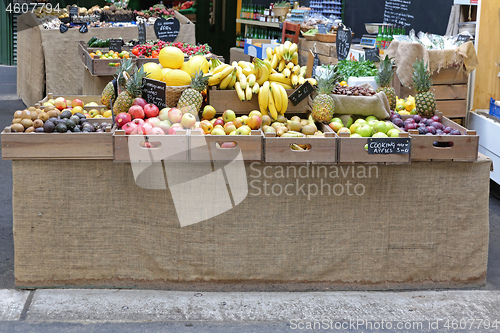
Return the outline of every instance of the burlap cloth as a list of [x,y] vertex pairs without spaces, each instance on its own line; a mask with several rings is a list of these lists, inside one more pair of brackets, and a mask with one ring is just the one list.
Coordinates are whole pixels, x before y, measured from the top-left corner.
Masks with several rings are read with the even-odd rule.
[[[33,14],[27,13],[20,16],[18,20],[20,25],[31,25],[33,29],[26,29],[18,35],[18,59],[17,63],[18,73],[17,91],[25,104],[32,105],[40,100],[49,92],[58,95],[82,95],[83,89],[85,67],[78,52],[78,41],[87,41],[93,36],[103,39],[112,38],[122,38],[126,41],[139,38],[137,27],[89,28],[88,33],[82,34],[76,29],[70,29],[63,34],[58,30],[46,30],[38,26],[38,21]],[[180,22],[180,32],[175,41],[187,42],[195,45],[195,25],[181,14],[175,11],[175,16]],[[153,26],[147,26],[147,39],[156,39]]]
[[[355,164],[335,178],[330,165],[327,176],[316,166],[302,166],[299,176],[280,176],[277,169],[259,163],[246,165],[247,179],[252,182],[245,200],[227,213],[180,229],[170,190],[144,190],[135,185],[130,165],[111,161],[59,160],[13,161],[13,212],[16,286],[21,287],[57,287],[70,286],[163,288],[167,289],[266,290],[304,290],[334,288],[374,289],[465,286],[485,283],[488,253],[489,220],[488,211],[490,160],[482,157],[476,162],[416,162],[409,165],[372,165],[371,178],[363,178],[357,173],[364,169],[368,176],[368,165]],[[287,189],[294,195],[265,195],[264,180],[275,186],[310,184],[363,184],[366,194],[359,196],[318,194],[308,198],[300,193],[295,196],[297,185]],[[212,188],[199,188],[209,198],[217,195]],[[184,164],[179,164],[178,173],[185,172]],[[409,178],[417,180],[406,187]],[[308,179],[302,178],[308,170]],[[194,211],[198,203],[192,202]]]
[[422,45],[418,43],[413,43],[393,41],[390,46],[385,52],[385,55],[394,58],[397,68],[396,72],[402,84],[407,87],[411,87],[412,84],[413,64],[417,59],[424,59],[429,65],[429,69],[431,73],[438,72],[443,68],[456,67],[461,69],[468,74],[474,70],[478,64],[478,58],[472,42],[465,43],[455,49],[449,50],[428,50]]

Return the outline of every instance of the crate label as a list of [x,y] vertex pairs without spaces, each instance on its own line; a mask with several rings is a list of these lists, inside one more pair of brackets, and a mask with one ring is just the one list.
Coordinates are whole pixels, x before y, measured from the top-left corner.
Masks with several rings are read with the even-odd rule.
[[138,36],[139,44],[144,44],[146,41],[146,27],[144,22],[142,22],[138,24]]
[[289,99],[295,107],[298,104],[314,91],[314,89],[311,84],[307,80],[306,82],[297,88],[289,97]]
[[350,28],[348,28],[341,23],[340,22],[337,32],[336,42],[337,56],[338,60],[345,60],[348,56],[349,55],[350,47],[352,39],[352,33]]
[[327,28],[325,24],[317,24],[318,32],[318,33],[322,34],[326,34],[327,32]]
[[109,44],[109,50],[111,50],[120,53],[122,50],[122,44],[123,40],[121,39],[110,39]]
[[63,23],[62,22],[59,28],[60,32],[63,33],[67,32],[69,28]]
[[173,42],[177,37],[179,33],[180,28],[180,24],[178,19],[174,17],[167,19],[162,18],[156,20],[154,26],[154,30],[157,37],[159,39],[166,42]]
[[144,80],[143,97],[147,102],[156,105],[160,109],[166,108],[166,83],[159,81],[146,78]]
[[79,29],[79,32],[82,33],[87,33],[88,31],[88,29],[87,24],[82,25]]
[[411,145],[410,142],[410,138],[369,138],[367,143],[368,145],[368,154],[410,154],[410,149]]

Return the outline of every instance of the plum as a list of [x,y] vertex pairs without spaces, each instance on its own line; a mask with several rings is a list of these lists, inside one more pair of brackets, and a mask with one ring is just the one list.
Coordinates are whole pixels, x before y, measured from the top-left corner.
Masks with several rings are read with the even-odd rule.
[[444,127],[443,131],[447,134],[451,133],[453,130],[454,129],[448,126],[447,126],[445,127]]
[[411,123],[406,126],[408,130],[409,129],[417,129],[417,124],[415,123]]
[[425,127],[419,127],[418,130],[420,135],[424,135],[428,133],[427,128]]
[[428,132],[434,135],[435,133],[436,135],[436,128],[433,126],[427,126],[426,128]]
[[431,120],[435,122],[441,122],[440,118],[437,116],[433,116],[432,118],[431,116]]
[[443,135],[444,134],[443,130],[439,129],[436,130],[436,135]]
[[453,129],[450,133],[450,135],[461,135],[461,132],[457,129]]
[[415,115],[412,117],[415,122],[417,123],[421,122],[422,118],[420,115]]
[[424,135],[432,135],[430,136],[435,135],[429,132]]
[[403,127],[404,125],[404,123],[402,119],[398,118],[397,118],[392,121],[394,125],[398,126],[399,127]]
[[411,118],[407,118],[409,119],[404,120],[409,122],[412,123],[416,123],[415,119]]

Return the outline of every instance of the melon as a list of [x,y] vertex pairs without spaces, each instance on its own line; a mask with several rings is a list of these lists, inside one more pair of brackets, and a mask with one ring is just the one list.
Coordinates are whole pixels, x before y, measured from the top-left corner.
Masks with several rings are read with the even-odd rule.
[[167,46],[162,49],[161,50],[158,57],[161,64],[164,68],[179,69],[182,65],[184,61],[184,54],[179,48],[171,46]]
[[202,70],[204,74],[208,73],[209,67],[209,63],[205,57],[201,55],[196,55],[192,57],[184,64],[182,69],[189,73],[193,78],[195,74],[195,73],[201,70]]
[[162,79],[160,80],[165,82],[165,76],[168,72],[172,70],[173,69],[167,68],[163,68],[161,69],[162,75]]
[[166,82],[167,86],[181,86],[190,85],[191,83],[191,76],[186,72],[182,70],[178,69],[173,69],[166,74],[164,78],[164,82]]
[[149,62],[147,63],[146,63],[142,66],[144,70],[145,73],[150,73],[147,75],[147,79],[148,78],[156,80],[162,80],[163,74],[162,75],[162,70],[159,64],[153,62]]

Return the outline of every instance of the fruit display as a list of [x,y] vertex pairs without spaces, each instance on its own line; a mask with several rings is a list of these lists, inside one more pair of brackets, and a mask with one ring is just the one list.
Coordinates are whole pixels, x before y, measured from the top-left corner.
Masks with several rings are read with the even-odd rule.
[[396,98],[396,106],[394,112],[399,114],[402,115],[412,115],[417,114],[417,112],[415,106],[415,98],[411,95],[410,95],[405,99],[401,99],[397,97]]
[[[318,95],[314,98],[312,106],[312,117],[315,121],[322,122],[328,122],[332,119],[334,112],[335,104],[333,98],[329,95],[332,91],[333,86],[336,82],[338,76],[335,70],[329,68],[319,73],[317,77],[318,85],[317,84]],[[338,86],[344,88],[344,87]]]
[[397,126],[406,132],[413,130],[418,130],[418,134],[423,135],[463,135],[459,130],[449,126],[444,126],[441,121],[440,117],[436,116],[432,116],[431,118],[426,118],[419,115],[414,115],[410,118],[403,121],[399,113],[392,113],[390,118],[393,124]]
[[161,17],[167,19],[168,19],[174,16],[174,10],[170,8],[170,9],[165,7],[165,5],[161,4],[157,4],[147,9],[139,11],[135,10],[134,9],[134,14],[135,14],[140,17],[142,17],[146,19],[153,18],[157,18]]
[[394,63],[390,57],[386,56],[379,64],[379,70],[378,74],[375,78],[379,88],[377,88],[376,93],[381,91],[385,93],[388,99],[391,111],[396,109],[396,95],[394,87],[391,86],[393,77],[395,72]]
[[371,88],[360,87],[356,86],[349,86],[345,85],[337,84],[331,92],[334,94],[343,95],[364,96],[371,96],[376,94],[376,91]]
[[139,70],[134,72],[125,82],[124,86],[124,90],[119,93],[113,105],[113,113],[116,115],[122,112],[127,112],[130,107],[133,103],[135,99],[142,96],[142,89],[144,85],[143,78],[147,76],[147,73],[144,72],[144,67],[141,67]]
[[194,130],[198,130],[202,132],[202,134],[209,135],[250,135],[252,130],[256,130],[260,129],[264,119],[270,122],[270,117],[262,114],[257,110],[251,111],[248,115],[238,116],[238,118],[233,110],[225,110],[220,117],[215,117],[217,111],[212,106],[208,105],[203,110],[201,122],[197,122],[194,127]]
[[[11,132],[28,133],[78,133],[101,132],[109,131],[111,127],[110,123],[104,122],[100,124],[96,123],[91,124],[88,120],[89,116],[80,111],[82,107],[80,104],[71,108],[65,108],[61,109],[50,104],[46,104],[43,110],[34,107],[30,107],[24,110],[16,110],[10,128]],[[59,107],[66,101],[61,97],[56,99],[56,103]]]
[[[280,114],[274,122],[269,116],[263,116],[262,121],[262,131],[266,134],[276,135],[276,137],[292,138],[315,137],[323,137],[326,135],[319,129],[310,114],[307,119],[302,119],[298,116],[294,116],[289,119]],[[302,147],[300,145],[292,147],[293,150],[306,150],[310,147]]]
[[376,138],[399,137],[400,130],[390,121],[380,120],[373,116],[369,116],[365,118],[359,118],[355,120],[351,117],[349,117],[345,124],[340,118],[333,118],[329,124],[329,127],[338,134],[343,133],[349,133],[349,137],[371,137]]
[[130,58],[130,54],[129,52],[124,50],[119,53],[115,51],[110,51],[103,53],[99,50],[98,49],[95,53],[93,52],[90,53],[90,55],[93,59],[96,56],[100,58],[101,59],[128,59]]
[[72,100],[67,100],[63,97],[58,97],[54,99],[50,99],[42,104],[42,110],[47,111],[52,109],[56,109],[60,111],[70,111],[74,114],[75,113],[80,113],[84,114],[88,118],[111,118],[111,110],[102,107],[95,102],[83,103],[81,99],[76,98]]
[[432,85],[432,81],[430,72],[429,72],[427,63],[422,59],[420,60],[416,60],[413,66],[414,71],[412,76],[413,84],[414,88],[417,93],[415,97],[415,107],[417,112],[420,116],[429,118],[433,116],[436,110],[436,104],[435,97],[434,93],[430,91]]
[[165,47],[171,46],[179,49],[183,52],[185,57],[188,57],[196,55],[206,55],[210,53],[210,48],[208,44],[199,45],[195,45],[187,43],[177,42],[166,42],[160,40],[156,41],[148,41],[144,44],[139,45],[135,45],[132,50],[132,54],[139,56],[144,56],[147,58],[158,58],[161,50]]

